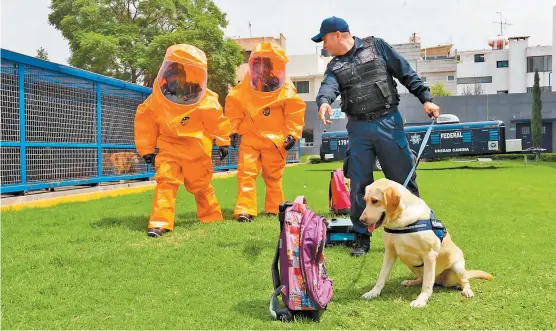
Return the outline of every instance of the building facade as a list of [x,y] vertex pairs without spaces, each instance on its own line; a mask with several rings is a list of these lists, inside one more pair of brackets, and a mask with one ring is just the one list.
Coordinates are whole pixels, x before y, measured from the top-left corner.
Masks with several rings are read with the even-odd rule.
[[491,40],[494,45],[491,49],[458,52],[457,77],[457,95],[503,94],[514,93],[530,93],[533,87],[535,70],[539,71],[540,86],[543,91],[551,91],[552,60],[552,46],[538,46],[530,47],[528,43],[529,37],[498,37]]

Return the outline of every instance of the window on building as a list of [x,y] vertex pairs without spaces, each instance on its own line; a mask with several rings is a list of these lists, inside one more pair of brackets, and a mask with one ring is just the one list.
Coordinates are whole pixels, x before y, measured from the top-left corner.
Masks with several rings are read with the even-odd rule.
[[448,81],[454,81],[455,79],[456,78],[452,75],[450,75],[447,77]]
[[459,64],[461,61],[461,56],[459,55],[456,56],[456,60]]
[[524,126],[523,128],[522,126],[521,133],[523,135],[529,135],[530,133],[530,127],[526,126]]
[[552,57],[551,55],[547,55],[545,56],[537,56],[527,57],[527,72],[533,72],[537,71],[542,72],[548,72],[552,71]]
[[497,68],[508,68],[509,66],[509,61],[507,60],[503,61],[497,61]]
[[309,81],[295,81],[293,82],[297,90],[297,93],[301,94],[304,93],[309,93]]
[[457,78],[457,84],[471,84],[488,83],[492,83],[492,76],[486,76],[482,77],[467,77]]
[[498,93],[496,94],[508,94],[508,90],[500,90],[496,92]]
[[474,58],[474,62],[477,63],[485,62],[485,55],[483,54],[475,54]]

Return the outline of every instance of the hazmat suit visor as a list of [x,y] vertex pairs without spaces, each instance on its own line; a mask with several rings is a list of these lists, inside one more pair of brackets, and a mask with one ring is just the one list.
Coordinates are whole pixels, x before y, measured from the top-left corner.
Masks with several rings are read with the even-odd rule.
[[175,104],[182,105],[192,105],[198,103],[203,97],[206,91],[207,81],[207,73],[206,69],[198,65],[168,61],[164,61],[157,76],[158,84],[162,93],[167,100]]
[[268,92],[276,91],[282,87],[284,83],[286,75],[285,64],[281,61],[267,57],[252,57],[249,61],[249,75],[252,88],[257,91]]

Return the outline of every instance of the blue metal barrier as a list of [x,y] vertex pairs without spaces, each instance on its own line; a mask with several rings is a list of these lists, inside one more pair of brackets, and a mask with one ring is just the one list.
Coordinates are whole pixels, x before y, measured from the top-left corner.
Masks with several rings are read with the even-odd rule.
[[[57,64],[1,49],[0,94],[2,105],[0,124],[1,130],[0,153],[2,160],[0,167],[1,193],[24,192],[31,190],[50,189],[63,186],[94,185],[103,182],[137,179],[148,179],[154,176],[153,169],[146,165],[135,149],[134,140],[134,117],[137,106],[150,95],[151,89],[67,66]],[[220,161],[214,146],[213,159],[215,171],[235,169],[237,162],[237,150],[232,148],[227,159]],[[288,152],[288,162],[299,162],[299,145]],[[115,166],[115,158],[126,159],[125,165]]]

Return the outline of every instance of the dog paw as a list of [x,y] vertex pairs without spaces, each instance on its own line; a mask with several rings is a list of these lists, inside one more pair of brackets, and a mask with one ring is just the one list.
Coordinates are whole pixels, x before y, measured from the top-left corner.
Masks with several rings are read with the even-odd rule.
[[412,301],[410,305],[412,307],[425,307],[427,304],[427,302],[423,300],[419,299],[415,299],[417,300]]
[[405,280],[401,282],[402,287],[403,286],[414,286],[419,285],[423,282],[420,280]]
[[470,288],[468,288],[463,290],[462,289],[461,294],[467,298],[475,297],[474,296],[474,294]]
[[369,300],[373,298],[378,297],[380,295],[381,291],[374,288],[372,290],[362,295],[361,298]]

